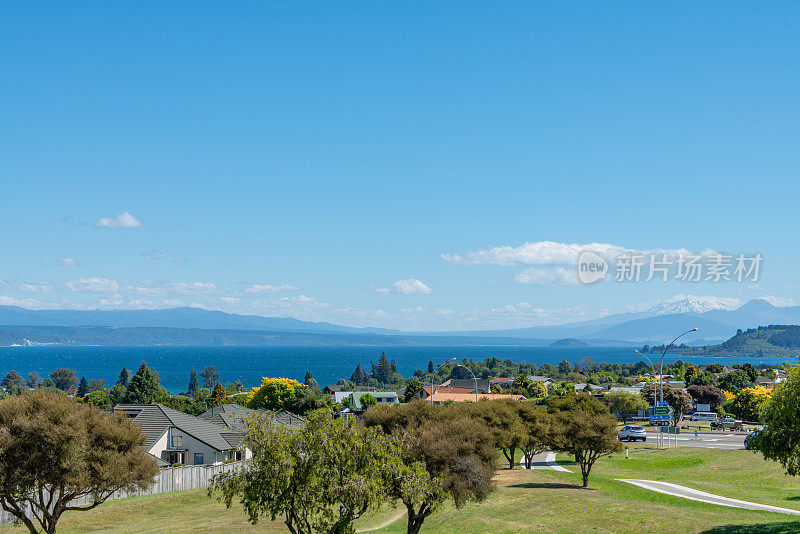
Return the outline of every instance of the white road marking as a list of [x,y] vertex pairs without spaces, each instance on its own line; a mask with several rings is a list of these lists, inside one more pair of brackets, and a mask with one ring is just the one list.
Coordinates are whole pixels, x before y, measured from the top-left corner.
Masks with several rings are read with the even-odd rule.
[[635,479],[617,479],[617,480],[650,490],[665,494],[696,501],[718,505],[761,511],[768,511],[792,515],[800,515],[800,510],[790,509],[750,502],[721,496],[666,482],[658,481]]

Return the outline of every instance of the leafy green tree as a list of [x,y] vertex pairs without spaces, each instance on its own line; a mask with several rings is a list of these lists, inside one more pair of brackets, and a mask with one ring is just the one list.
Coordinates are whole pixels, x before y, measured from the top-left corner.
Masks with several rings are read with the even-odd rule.
[[110,396],[107,392],[100,390],[91,392],[83,397],[83,401],[88,404],[95,406],[102,409],[106,409],[112,407],[112,401]]
[[136,373],[130,381],[129,385],[126,390],[125,398],[124,402],[131,404],[149,404],[156,403],[164,399],[169,397],[169,393],[161,385],[159,380],[152,370],[148,368],[145,362],[142,362]]
[[212,391],[220,376],[219,374],[213,366],[208,366],[200,373],[200,377],[203,378],[203,387]]
[[85,376],[82,376],[80,380],[76,396],[81,399],[90,392],[89,384]]
[[790,367],[785,381],[773,392],[771,400],[764,407],[761,419],[764,424],[763,430],[754,438],[755,449],[760,450],[765,459],[779,461],[788,474],[795,476],[800,475],[800,364]]
[[[402,443],[404,470],[395,470],[391,487],[392,496],[403,502],[407,510],[407,532],[413,534],[419,532],[426,518],[440,509],[444,501],[452,499],[457,509],[472,501],[482,501],[495,489],[492,480],[495,471],[496,451],[490,431],[480,419],[472,416],[471,407],[463,404],[440,406],[416,400],[401,406],[380,405],[370,408],[364,415],[363,422],[368,427],[379,427],[386,433],[398,437]],[[423,468],[428,474],[427,478],[422,472]]]
[[724,369],[722,365],[717,363],[713,363],[715,364],[708,365],[705,371],[715,374],[721,373],[725,370]]
[[109,391],[109,396],[113,405],[119,404],[125,402],[125,398],[127,394],[127,390],[126,387],[119,383],[116,383]]
[[685,389],[695,402],[701,404],[709,404],[712,411],[715,411],[725,403],[726,399],[724,392],[714,386],[696,385],[691,385]]
[[312,372],[307,370],[304,379],[304,385],[310,388],[316,390],[320,390],[319,386],[317,382],[313,377]]
[[36,371],[33,371],[28,374],[27,386],[31,389],[37,389],[42,386],[43,381],[40,376]]
[[191,367],[190,373],[190,377],[189,384],[187,392],[190,397],[192,397],[198,392],[199,388],[199,381],[195,369]]
[[618,414],[623,423],[627,423],[627,420],[638,414],[639,411],[646,411],[649,405],[641,396],[623,391],[612,391],[605,395],[605,401],[608,405],[611,412]]
[[281,518],[292,534],[308,534],[313,532],[338,533],[353,532],[352,523],[367,511],[376,509],[388,499],[393,469],[401,453],[398,440],[391,439],[374,429],[363,429],[343,419],[333,419],[330,413],[321,411],[313,413],[302,428],[292,431],[276,426],[266,414],[258,414],[245,420],[245,443],[254,452],[248,470],[228,472],[215,476],[209,494],[217,493],[228,508],[236,500],[242,504],[250,521],[254,524],[262,517]]
[[435,369],[433,362],[430,360],[429,359],[427,370],[428,368],[428,373],[432,373],[436,370]]
[[407,403],[412,401],[424,387],[422,382],[417,378],[410,378],[406,384],[406,387],[404,396],[403,401]]
[[707,371],[703,371],[690,379],[686,379],[687,386],[695,385],[708,386],[716,386],[717,382],[717,378],[714,374]]
[[226,391],[218,381],[216,385],[215,385],[211,395],[211,400],[213,405],[220,405],[225,403],[227,399],[227,395]]
[[549,444],[548,439],[550,423],[549,416],[545,409],[539,407],[530,402],[520,402],[517,406],[520,419],[523,429],[523,437],[520,447],[522,451],[526,469],[530,469],[533,458],[536,455],[546,451]]
[[117,384],[119,384],[126,388],[129,385],[132,375],[131,371],[125,368],[120,371],[118,378]]
[[724,375],[718,379],[718,385],[720,389],[734,393],[737,393],[743,389],[752,386],[752,383],[747,373],[740,369],[735,369]]
[[[131,421],[120,415],[103,412],[90,405],[76,402],[66,396],[44,390],[39,390],[0,401],[0,505],[26,526],[31,534],[42,532],[53,534],[63,512],[88,510],[96,507],[118,490],[132,491],[149,487],[158,470],[157,466],[144,452],[145,435]],[[88,498],[88,504],[77,504],[72,501],[82,497]],[[29,517],[27,510],[34,511]]]
[[313,389],[305,385],[301,385],[294,390],[294,394],[283,403],[286,410],[299,415],[305,415],[318,409],[329,408],[332,404],[332,400],[330,396],[324,394],[318,389]]
[[365,410],[372,406],[374,406],[377,404],[377,400],[374,396],[369,393],[364,393],[366,394],[361,395],[359,399],[360,409]]
[[550,393],[557,396],[563,396],[575,393],[575,389],[574,384],[566,381],[561,381],[551,386],[551,389]]
[[15,371],[11,369],[0,382],[0,384],[8,393],[16,395],[21,394],[23,390],[27,385],[24,379]]
[[351,376],[350,381],[354,383],[357,386],[365,386],[368,382],[369,376],[363,366],[364,365],[358,364],[356,369]]
[[540,382],[531,382],[525,394],[526,398],[533,400],[538,400],[546,398],[548,395],[548,391],[547,387],[544,383]]
[[203,401],[198,401],[193,398],[181,395],[167,397],[161,400],[160,403],[170,408],[192,415],[197,416],[203,413],[207,410],[207,404]]
[[763,409],[769,401],[773,394],[774,390],[757,386],[755,387],[742,389],[735,397],[731,404],[731,412],[738,417],[750,422],[760,421]]
[[90,392],[104,390],[105,385],[106,381],[105,379],[89,379],[89,388]]
[[697,368],[693,365],[689,365],[684,373],[684,379],[687,384],[691,384],[691,381],[699,374]]
[[[675,425],[683,416],[691,410],[692,406],[692,398],[686,390],[674,388],[667,384],[663,384],[663,398],[673,409],[673,417]],[[641,397],[649,401],[653,398],[653,392],[656,392],[656,398],[660,400],[662,387],[657,383],[646,383],[640,393]]]
[[51,372],[50,376],[56,388],[60,389],[65,391],[74,385],[77,380],[77,373],[73,370],[64,368],[60,368]]
[[495,447],[499,448],[509,463],[509,469],[514,469],[516,462],[516,451],[521,448],[526,438],[525,428],[520,417],[518,401],[514,401],[510,399],[501,399],[468,404],[466,409],[482,420],[490,430]]
[[247,406],[252,409],[262,408],[274,411],[280,411],[284,409],[286,403],[294,400],[295,392],[301,385],[296,380],[285,378],[272,378],[264,377],[261,385],[253,389],[248,396]]
[[558,365],[558,371],[560,375],[565,376],[571,372],[572,372],[573,368],[571,364],[567,361],[566,360],[562,360]]
[[621,450],[621,445],[617,438],[617,420],[609,412],[605,405],[589,396],[581,395],[571,395],[555,399],[549,404],[552,420],[548,437],[548,444],[551,449],[566,452],[574,456],[581,468],[583,488],[587,487],[590,473],[594,463],[601,457]]

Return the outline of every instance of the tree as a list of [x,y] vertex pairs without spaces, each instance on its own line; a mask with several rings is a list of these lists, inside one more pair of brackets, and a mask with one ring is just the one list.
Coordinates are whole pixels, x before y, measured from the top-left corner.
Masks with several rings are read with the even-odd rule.
[[128,386],[132,377],[132,372],[124,367],[120,372],[118,378],[117,384],[121,385],[124,387]]
[[304,379],[304,385],[310,388],[316,390],[320,390],[319,386],[317,382],[313,377],[312,373],[307,370]]
[[549,421],[549,416],[545,410],[529,402],[523,402],[518,404],[518,411],[523,430],[523,439],[520,445],[522,451],[526,469],[530,469],[533,457],[547,450],[548,443]]
[[574,384],[566,381],[561,381],[556,384],[552,385],[552,389],[551,394],[559,396],[563,396],[575,393],[575,389]]
[[300,415],[305,415],[316,410],[329,407],[333,404],[331,397],[324,394],[318,389],[313,389],[305,385],[301,385],[295,389],[294,394],[285,400],[284,407],[287,411]]
[[548,396],[548,391],[547,387],[544,383],[540,382],[532,382],[528,388],[525,395],[528,399],[535,400],[542,399]]
[[213,366],[208,366],[200,373],[200,377],[203,378],[203,387],[212,390],[217,382],[220,376],[217,372]]
[[586,489],[592,467],[598,458],[621,450],[621,445],[617,438],[617,421],[609,412],[605,405],[589,396],[572,395],[556,399],[548,405],[552,416],[552,423],[548,437],[550,448],[568,453],[574,456],[581,467],[582,485]]
[[302,428],[292,431],[273,424],[270,417],[260,413],[244,420],[245,442],[254,454],[247,470],[226,472],[215,477],[208,493],[218,493],[227,507],[232,506],[234,499],[241,502],[251,523],[256,524],[263,515],[275,520],[280,515],[292,534],[319,532],[334,534],[352,532],[352,522],[369,510],[377,509],[388,497],[392,467],[397,464],[400,453],[400,443],[373,429],[363,429],[344,419],[333,419],[330,413],[321,411],[313,414]]
[[[103,502],[115,491],[143,489],[149,486],[158,470],[156,464],[144,452],[145,435],[131,421],[120,415],[103,412],[87,404],[79,403],[65,396],[41,390],[0,401],[0,506],[24,524],[32,534],[42,531],[49,534],[55,533],[57,524],[64,511],[90,510]],[[90,500],[83,506],[70,501],[85,496]],[[27,508],[31,511],[31,517],[25,514]]]
[[752,383],[747,373],[740,369],[735,369],[724,375],[718,379],[718,385],[720,389],[732,392],[733,393],[737,393],[743,389],[751,386]]
[[723,365],[716,363],[709,365],[706,367],[706,371],[715,374],[722,373],[724,370]]
[[104,388],[106,381],[105,379],[90,379],[89,384],[89,388],[90,392],[92,392],[104,390]]
[[414,399],[423,388],[423,383],[417,378],[410,378],[407,383],[405,391],[403,401],[407,403]]
[[562,360],[558,365],[558,371],[560,375],[564,376],[570,373],[573,369],[572,365],[567,361],[566,360]]
[[608,405],[611,412],[619,415],[622,422],[626,424],[628,419],[638,414],[639,411],[646,411],[649,405],[641,396],[623,391],[612,391],[605,395],[605,400]]
[[133,404],[150,404],[158,402],[169,396],[168,392],[161,385],[157,377],[152,370],[148,368],[145,362],[142,362],[136,373],[130,381],[124,397],[126,403]]
[[34,389],[41,387],[43,381],[40,376],[36,371],[33,371],[28,374],[27,384],[29,388]]
[[693,379],[698,375],[698,369],[693,365],[689,365],[684,373],[684,379],[687,384],[690,384]]
[[789,475],[796,476],[800,473],[800,365],[790,366],[786,379],[779,387],[775,389],[771,399],[764,408],[761,419],[764,424],[763,430],[755,436],[754,448],[761,451],[765,459],[778,460]]
[[[432,405],[422,401],[414,401],[406,405],[398,406],[379,405],[371,408],[364,414],[363,422],[368,427],[378,426],[386,433],[399,437],[403,446],[403,462],[407,469],[396,471],[391,487],[392,495],[403,503],[407,510],[407,532],[411,534],[418,533],[427,517],[436,512],[445,500],[452,499],[457,509],[472,501],[482,501],[492,492],[496,451],[490,431],[480,419],[471,416],[471,407],[464,404],[445,406]],[[428,477],[422,476],[421,469],[427,471]]]
[[369,393],[365,393],[359,397],[359,402],[360,406],[356,407],[362,409],[360,410],[365,410],[372,406],[377,405],[377,400],[374,396]]
[[21,394],[23,389],[27,385],[24,379],[15,371],[11,369],[0,382],[0,385],[8,392],[12,394]]
[[427,370],[428,368],[428,373],[432,373],[436,370],[435,369],[433,362],[430,360],[429,359]]
[[102,409],[106,409],[112,407],[112,400],[110,396],[107,392],[100,390],[89,393],[83,397],[83,401],[88,404],[95,406]]
[[704,371],[698,374],[697,374],[690,379],[686,379],[686,384],[690,386],[691,385],[702,385],[715,386],[717,383],[717,376],[707,371]]
[[214,388],[210,397],[213,405],[219,405],[224,404],[227,399],[226,391],[218,381]]
[[362,364],[358,364],[355,370],[351,376],[350,381],[354,383],[357,386],[365,386],[368,382],[369,376],[364,368]]
[[77,375],[74,370],[63,368],[59,368],[50,373],[50,377],[54,383],[55,387],[62,390],[66,390],[73,386],[77,380]]
[[199,383],[196,371],[191,367],[190,373],[190,377],[189,384],[187,392],[190,397],[194,397],[199,389]]
[[90,392],[89,384],[85,376],[82,376],[79,383],[78,390],[75,397],[82,398]]
[[[663,384],[663,398],[674,410],[673,415],[674,423],[677,424],[682,418],[692,407],[692,398],[686,390],[673,388],[667,384]],[[646,400],[653,399],[653,393],[655,392],[657,400],[661,398],[661,394],[662,386],[657,383],[647,383],[642,389],[640,393],[641,397]]]
[[247,403],[247,407],[254,409],[263,408],[274,411],[279,411],[283,410],[286,403],[293,400],[296,389],[301,386],[296,380],[285,378],[272,378],[264,377],[261,385],[252,389],[248,396]]
[[685,389],[697,404],[709,404],[712,411],[715,411],[725,403],[726,399],[725,394],[719,389],[715,387],[706,385],[691,385]]
[[764,407],[772,396],[774,390],[758,386],[750,388],[746,388],[742,390],[736,395],[731,404],[731,410],[733,414],[747,421],[755,422],[761,420],[761,414]]
[[502,399],[472,403],[466,408],[476,416],[482,419],[492,434],[494,445],[501,450],[509,464],[509,469],[514,469],[516,462],[516,450],[521,447],[526,438],[525,429],[519,414],[518,402],[510,399]]

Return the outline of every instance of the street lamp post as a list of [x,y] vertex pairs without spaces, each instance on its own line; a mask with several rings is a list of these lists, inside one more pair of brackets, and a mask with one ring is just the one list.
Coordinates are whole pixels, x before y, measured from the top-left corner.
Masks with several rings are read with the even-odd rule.
[[437,365],[432,373],[431,378],[431,392],[430,397],[431,401],[431,405],[434,405],[434,380],[436,372],[441,366],[452,361],[454,361],[458,358],[454,358],[444,361]]
[[[676,341],[685,335],[689,333],[694,332],[699,329],[695,327],[681,334],[674,339],[667,345],[665,347],[662,353],[659,370],[659,380],[660,398],[660,402],[663,403],[663,361],[668,350]],[[652,361],[639,351],[636,350],[634,351],[646,357],[653,367]]]
[[478,402],[478,389],[477,378],[473,371],[468,367],[464,365],[460,364],[456,366],[458,367],[462,367],[468,370],[472,376],[474,380],[475,390],[475,402]]

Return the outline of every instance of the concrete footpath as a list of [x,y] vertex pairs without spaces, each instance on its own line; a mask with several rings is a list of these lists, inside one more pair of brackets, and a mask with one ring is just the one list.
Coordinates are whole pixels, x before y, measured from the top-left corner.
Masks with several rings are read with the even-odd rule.
[[635,485],[642,488],[661,493],[696,501],[724,506],[753,510],[760,511],[767,511],[792,515],[800,515],[800,510],[796,510],[761,504],[721,496],[666,482],[658,481],[635,479],[616,479],[620,481]]

